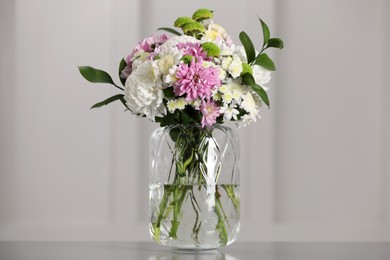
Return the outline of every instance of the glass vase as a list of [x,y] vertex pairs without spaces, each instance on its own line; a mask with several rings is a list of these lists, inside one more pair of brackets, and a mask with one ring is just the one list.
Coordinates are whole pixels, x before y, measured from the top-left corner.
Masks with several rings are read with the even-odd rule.
[[191,250],[206,249],[213,249],[233,243],[236,239],[240,229],[240,199],[239,186],[240,182],[239,167],[239,144],[238,137],[232,128],[220,125],[210,127],[175,125],[156,129],[151,136],[150,142],[151,164],[149,193],[150,192],[150,235],[157,243],[169,246],[175,249],[187,249]]

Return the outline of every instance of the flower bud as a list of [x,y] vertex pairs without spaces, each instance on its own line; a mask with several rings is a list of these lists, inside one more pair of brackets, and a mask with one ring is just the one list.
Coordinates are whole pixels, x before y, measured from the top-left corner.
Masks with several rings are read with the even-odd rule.
[[205,31],[205,29],[203,25],[197,22],[190,22],[192,23],[187,23],[182,27],[183,31],[186,35],[196,34],[197,33],[201,33]]
[[179,17],[179,19],[178,17],[174,23],[174,26],[180,28],[182,28],[185,24],[189,23],[193,23],[195,21],[189,17]]
[[212,18],[213,16],[213,12],[207,9],[199,9],[193,14],[192,19],[196,21],[201,21]]

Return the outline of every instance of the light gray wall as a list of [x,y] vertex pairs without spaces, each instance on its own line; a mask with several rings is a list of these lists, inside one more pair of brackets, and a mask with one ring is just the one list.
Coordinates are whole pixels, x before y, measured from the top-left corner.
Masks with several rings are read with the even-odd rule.
[[148,184],[148,138],[156,125],[124,112],[120,104],[90,111],[89,106],[117,92],[109,86],[88,84],[78,73],[77,65],[90,65],[116,74],[118,63],[141,38],[153,34],[158,27],[171,25],[176,17],[190,14],[198,8],[205,7],[215,10],[215,21],[223,25],[238,43],[238,33],[244,29],[256,42],[261,42],[261,31],[256,15],[260,16],[269,24],[272,34],[285,39],[286,49],[273,55],[278,67],[270,85],[271,110],[263,110],[262,120],[255,125],[238,130],[241,139],[242,219],[241,241],[280,240],[390,240],[390,128],[389,53],[390,37],[388,13],[390,6],[387,0],[293,0],[234,1],[132,0],[1,0],[0,8],[0,240],[148,240],[147,218]]

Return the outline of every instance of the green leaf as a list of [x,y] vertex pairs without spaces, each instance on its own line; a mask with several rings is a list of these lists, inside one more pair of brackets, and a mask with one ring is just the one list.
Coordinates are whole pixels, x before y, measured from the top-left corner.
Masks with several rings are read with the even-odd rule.
[[163,30],[171,33],[175,35],[179,35],[178,36],[182,35],[181,33],[171,28],[163,27],[157,29],[159,30]]
[[169,88],[163,89],[164,97],[170,99],[170,98],[174,98],[175,96],[174,92],[173,87],[171,87]]
[[266,53],[261,53],[263,54],[258,55],[255,62],[256,65],[259,65],[269,70],[273,71],[277,70],[276,69],[274,62],[271,59]]
[[259,18],[260,23],[261,23],[263,34],[263,48],[267,45],[270,38],[270,31],[267,25],[263,20]]
[[124,95],[122,94],[118,94],[116,95],[115,95],[103,101],[97,103],[92,106],[91,109],[101,107],[117,100],[119,100],[124,104],[125,104]]
[[253,91],[257,93],[261,98],[265,104],[269,107],[270,107],[270,103],[267,92],[264,89],[264,88],[259,85],[256,84],[255,86],[252,86]]
[[248,73],[245,73],[242,77],[243,82],[247,85],[251,86],[253,91],[256,92],[267,106],[270,107],[270,104],[268,96],[265,90],[261,86],[257,85],[254,78],[252,74]]
[[127,65],[126,61],[125,61],[123,57],[122,60],[120,62],[118,72],[120,80],[123,86],[125,86],[126,79],[125,79],[121,77],[121,73],[123,70]]
[[247,56],[248,62],[249,63],[253,62],[255,59],[255,49],[253,44],[251,40],[247,34],[243,31],[239,34],[239,38],[245,50]]
[[242,75],[242,81],[247,85],[251,86],[256,85],[255,79],[254,79],[253,75],[249,73],[246,73]]
[[80,66],[78,67],[81,74],[85,79],[93,83],[107,83],[115,85],[110,75],[106,72],[102,70],[96,69],[92,67],[88,66]]
[[281,39],[277,38],[272,38],[268,40],[267,48],[275,48],[282,49],[284,47],[284,43]]

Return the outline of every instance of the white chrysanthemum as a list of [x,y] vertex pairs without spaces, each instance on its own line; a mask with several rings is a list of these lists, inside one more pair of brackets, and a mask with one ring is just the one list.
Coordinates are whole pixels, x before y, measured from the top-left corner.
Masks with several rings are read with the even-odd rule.
[[257,121],[257,120],[256,116],[250,114],[246,114],[244,115],[243,115],[237,123],[237,124],[239,128],[241,127],[245,127],[251,124],[252,123]]
[[174,113],[175,110],[183,110],[187,104],[185,98],[178,98],[180,99],[171,100],[167,102],[168,111],[171,113]]
[[228,70],[230,66],[233,61],[233,58],[229,56],[230,57],[223,58],[222,61],[221,65],[222,69],[227,70]]
[[258,65],[254,65],[252,66],[253,76],[254,77],[256,84],[262,86],[266,91],[268,88],[264,86],[270,81],[271,77],[271,71],[264,68],[264,67]]
[[235,120],[237,120],[237,116],[239,115],[239,111],[236,109],[234,105],[230,105],[224,104],[224,106],[220,108],[220,111],[223,115],[224,113],[223,117],[225,121],[229,121],[233,118]]
[[175,48],[165,49],[167,48],[162,49],[159,55],[160,58],[156,61],[161,74],[166,75],[169,73],[170,69],[172,69],[174,66],[179,64],[182,57],[183,56],[183,52],[178,50],[178,48],[174,47]]
[[196,109],[200,109],[200,108],[202,101],[201,99],[195,99],[197,100],[193,100],[191,103],[191,107],[192,106]]
[[212,96],[213,100],[216,101],[221,101],[222,99],[222,94],[220,92],[216,91]]
[[231,38],[230,37],[227,33],[225,29],[221,26],[217,24],[216,24],[212,21],[211,20],[201,40],[204,41],[208,41],[215,42],[224,41],[231,42]]
[[224,84],[220,86],[218,90],[218,91],[222,93],[226,93],[226,92],[230,91],[230,89],[227,84]]
[[233,55],[233,60],[230,64],[228,70],[228,71],[234,79],[240,76],[242,71],[242,62],[239,56],[237,55]]
[[229,92],[226,92],[222,95],[223,101],[225,104],[230,104],[233,100],[233,96],[231,91],[227,91]]
[[154,121],[156,116],[162,115],[166,115],[166,109],[163,103],[163,92],[161,88],[161,82],[158,81],[157,69],[151,61],[146,61],[139,65],[137,69],[132,72],[126,81],[124,92],[124,97],[127,106],[133,113],[138,114],[142,116],[144,115],[150,120]]
[[205,68],[215,67],[215,64],[213,62],[207,61],[202,61],[202,66]]
[[251,92],[249,91],[242,96],[242,101],[240,105],[244,110],[253,115],[256,115],[258,112],[258,105],[253,97]]
[[177,81],[177,79],[175,75],[176,75],[176,72],[178,67],[179,66],[175,65],[169,70],[169,73],[165,76],[163,80],[164,80],[164,82],[168,84],[173,85],[173,83]]
[[236,45],[233,53],[233,54],[239,56],[237,57],[241,57],[240,58],[243,63],[247,63],[247,58],[245,50],[243,46],[239,45],[237,47]]
[[218,91],[221,93],[221,96],[224,104],[230,104],[233,100],[233,85],[238,83],[236,83],[236,82],[230,79],[229,79],[226,84],[222,85],[219,89]]
[[242,85],[235,80],[230,83],[231,85],[231,89],[233,97],[233,99],[237,101],[239,104],[241,101],[242,97],[246,91],[248,89]]
[[248,92],[248,88],[245,86],[241,84],[241,78],[233,79],[229,78],[226,83],[221,86],[218,90],[218,91],[224,102],[225,103],[231,103],[234,101],[235,104],[240,104],[244,95],[244,94]]
[[220,70],[219,77],[221,81],[225,81],[226,80],[227,74],[226,70],[222,69],[224,68],[219,67],[219,72]]

